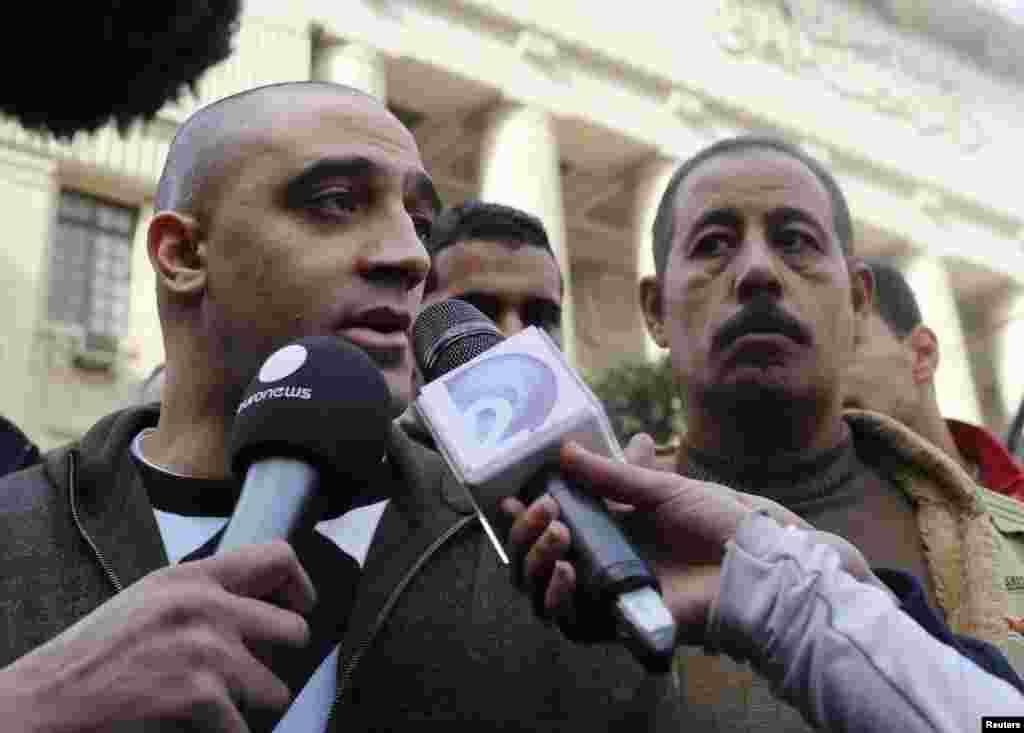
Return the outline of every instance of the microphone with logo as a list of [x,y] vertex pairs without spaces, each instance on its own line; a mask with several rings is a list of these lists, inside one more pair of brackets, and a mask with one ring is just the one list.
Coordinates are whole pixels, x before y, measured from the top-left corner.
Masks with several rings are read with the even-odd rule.
[[390,423],[390,393],[381,371],[361,349],[337,337],[311,337],[288,345],[270,355],[245,393],[235,416],[230,445],[232,469],[244,481],[238,502],[217,549],[220,553],[248,544],[288,539],[310,530],[325,516],[339,515],[348,509],[354,494],[381,470]]
[[425,382],[414,404],[416,415],[432,436],[452,471],[477,504],[475,494],[490,496],[522,495],[529,500],[547,491],[558,501],[561,519],[572,533],[571,557],[577,570],[577,596],[582,625],[598,638],[617,634],[648,671],[664,673],[670,669],[677,627],[661,596],[658,580],[600,501],[560,475],[557,465],[560,445],[571,438],[594,452],[625,460],[600,402],[565,360],[564,355],[544,332],[533,326],[505,340],[492,321],[467,302],[453,299],[424,308],[413,325],[414,354]]

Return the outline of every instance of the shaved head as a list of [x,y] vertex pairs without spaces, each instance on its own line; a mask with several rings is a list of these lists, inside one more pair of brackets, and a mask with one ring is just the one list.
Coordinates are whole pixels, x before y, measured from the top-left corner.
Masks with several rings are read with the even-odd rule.
[[157,305],[164,331],[168,366],[167,394],[205,392],[216,402],[215,412],[230,416],[241,394],[270,352],[305,336],[350,333],[379,365],[398,405],[410,398],[412,358],[407,336],[392,324],[366,323],[366,310],[389,311],[398,322],[416,312],[430,262],[423,244],[441,203],[424,166],[414,136],[378,99],[355,89],[330,83],[294,82],[262,87],[226,98],[199,110],[183,124],[171,145],[147,234],[148,255],[157,275]]
[[217,101],[197,111],[180,126],[171,145],[157,188],[155,204],[156,211],[176,211],[196,216],[206,213],[211,205],[219,175],[231,161],[241,135],[249,128],[257,128],[272,123],[278,110],[299,95],[312,94],[335,94],[360,97],[381,104],[375,97],[355,88],[329,82],[313,81],[297,81],[268,85],[240,92]]

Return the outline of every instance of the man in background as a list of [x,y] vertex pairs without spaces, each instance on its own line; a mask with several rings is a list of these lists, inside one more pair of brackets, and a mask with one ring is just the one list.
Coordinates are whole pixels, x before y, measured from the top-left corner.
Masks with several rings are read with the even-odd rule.
[[846,407],[873,410],[895,418],[929,440],[952,458],[980,484],[990,490],[1017,499],[1024,499],[1024,471],[996,437],[982,427],[943,417],[938,404],[935,376],[940,364],[940,347],[935,332],[925,324],[914,292],[901,272],[891,264],[881,259],[868,259],[875,285],[873,308],[866,324],[865,338],[845,373]]
[[[473,305],[494,322],[507,338],[532,325],[542,329],[560,346],[563,286],[562,276],[543,224],[537,217],[512,207],[473,200],[468,200],[445,211],[435,222],[426,245],[431,258],[431,266],[424,292],[423,307],[456,297]],[[411,438],[434,450],[434,439],[422,426],[410,408],[397,421]],[[420,378],[417,370],[415,378],[418,385]]]
[[[914,292],[901,272],[890,263],[879,259],[868,259],[875,285],[873,304],[860,345],[844,373],[845,405],[852,409],[866,409],[893,417],[940,449],[978,486],[978,493],[998,531],[1000,550],[999,571],[1009,597],[1008,620],[1015,631],[1024,625],[1024,546],[1018,540],[1024,533],[1024,471],[997,438],[982,427],[943,417],[938,404],[935,376],[940,364],[940,346],[934,331],[925,324]],[[1007,652],[1018,669],[1024,669],[1024,639],[1015,637]]]
[[432,262],[424,294],[424,307],[454,297],[469,302],[491,319],[506,336],[511,336],[530,326],[535,326],[545,331],[560,345],[563,284],[560,270],[543,224],[538,218],[526,212],[499,204],[470,200],[447,210],[436,221],[427,245]]

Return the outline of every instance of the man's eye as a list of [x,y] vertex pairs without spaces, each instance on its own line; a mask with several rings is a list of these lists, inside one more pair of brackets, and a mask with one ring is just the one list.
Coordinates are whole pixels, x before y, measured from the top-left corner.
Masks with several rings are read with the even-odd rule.
[[798,254],[807,252],[817,247],[817,240],[809,234],[799,229],[788,229],[779,233],[776,239],[780,248],[784,251],[788,253]]
[[711,233],[701,237],[695,244],[691,251],[692,256],[699,257],[715,257],[723,254],[731,247],[731,238],[723,233]]
[[320,213],[330,215],[348,215],[355,212],[358,207],[358,202],[355,195],[351,191],[343,190],[329,190],[315,194],[310,205]]

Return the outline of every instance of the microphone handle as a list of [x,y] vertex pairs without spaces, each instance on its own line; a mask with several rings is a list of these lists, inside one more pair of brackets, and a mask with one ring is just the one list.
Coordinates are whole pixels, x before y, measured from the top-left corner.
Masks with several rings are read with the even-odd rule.
[[597,612],[599,618],[589,620],[597,630],[616,625],[622,640],[634,655],[651,672],[664,673],[668,671],[674,651],[675,624],[660,595],[660,584],[648,564],[636,551],[603,502],[572,481],[566,480],[554,465],[544,469],[527,484],[524,498],[531,501],[544,492],[549,493],[559,504],[559,518],[571,531],[570,555],[577,573],[577,593],[590,613]]
[[248,544],[268,542],[277,539],[290,539],[296,533],[316,524],[321,508],[318,471],[304,461],[288,458],[269,458],[254,462],[248,469],[238,502],[218,547],[218,552],[227,552]]
[[572,551],[575,555],[578,582],[585,593],[605,603],[622,593],[642,587],[660,588],[657,579],[646,563],[635,550],[619,525],[615,523],[604,504],[597,498],[583,490],[579,485],[566,479],[555,469],[547,469],[543,482],[544,490],[556,500],[560,509],[560,519],[572,532]]

